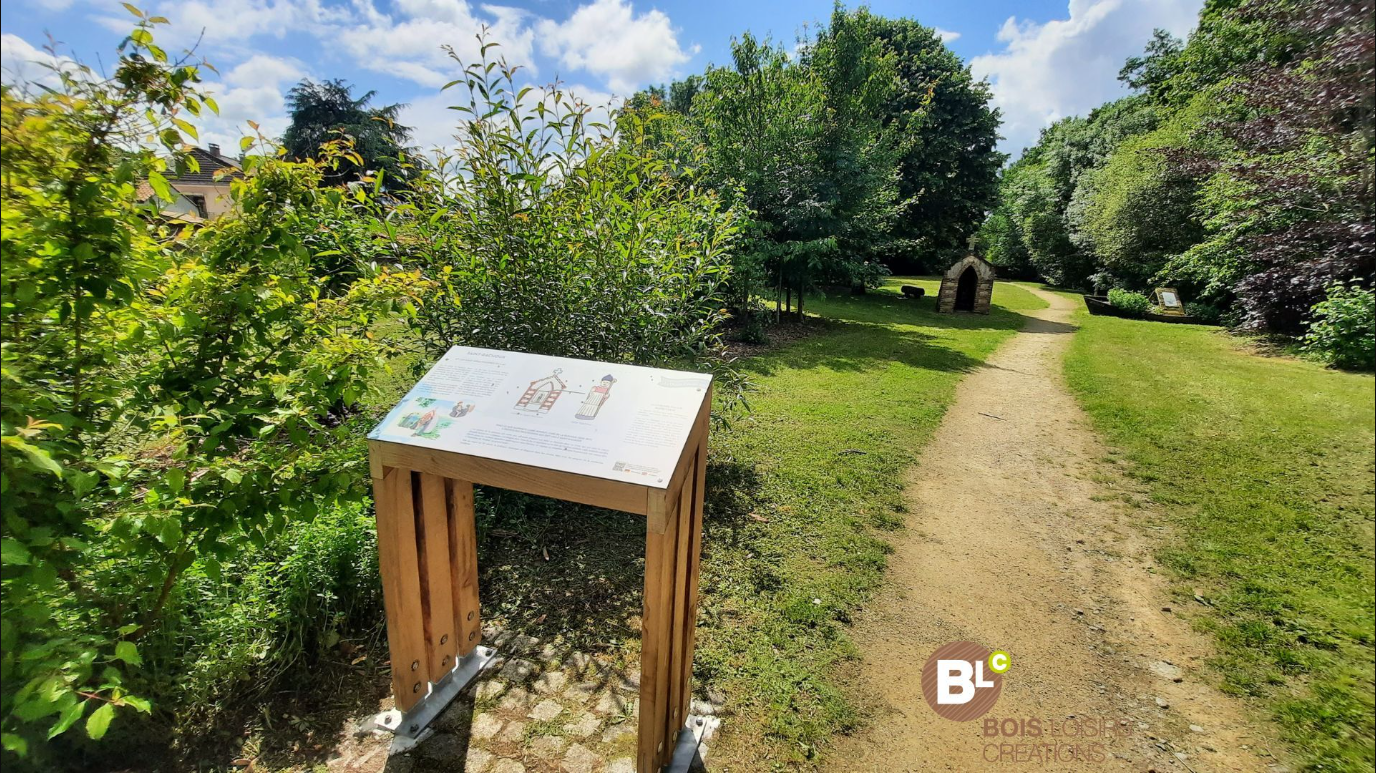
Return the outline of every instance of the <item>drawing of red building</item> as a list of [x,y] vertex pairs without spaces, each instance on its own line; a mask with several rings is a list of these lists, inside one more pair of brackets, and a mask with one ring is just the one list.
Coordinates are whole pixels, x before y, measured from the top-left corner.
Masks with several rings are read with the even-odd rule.
[[551,375],[531,382],[529,387],[518,400],[515,405],[515,409],[533,412],[548,412],[553,406],[566,388],[566,384],[559,378],[560,369],[555,369]]

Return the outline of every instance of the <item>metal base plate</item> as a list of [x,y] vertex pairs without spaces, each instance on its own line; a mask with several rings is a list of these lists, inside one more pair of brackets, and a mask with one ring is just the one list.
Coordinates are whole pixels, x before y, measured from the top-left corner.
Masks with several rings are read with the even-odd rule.
[[396,709],[380,713],[373,719],[377,728],[394,733],[396,737],[391,750],[393,754],[409,750],[433,733],[429,726],[444,710],[493,660],[497,654],[494,649],[480,645],[467,655],[459,659],[454,668],[440,680],[431,684],[428,694],[407,713]]
[[720,725],[720,720],[714,716],[704,716],[690,715],[679,735],[671,760],[665,770],[669,773],[687,773],[693,768],[695,760],[700,761],[699,751],[705,756],[706,749],[702,742],[712,736]]

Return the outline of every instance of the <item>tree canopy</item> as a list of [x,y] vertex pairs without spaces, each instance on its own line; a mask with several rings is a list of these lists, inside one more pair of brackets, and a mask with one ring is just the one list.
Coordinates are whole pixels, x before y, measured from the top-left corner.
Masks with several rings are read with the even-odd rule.
[[1184,42],[1158,30],[1142,54],[1128,59],[1119,77],[1138,93],[1096,109],[1086,118],[1068,118],[1054,124],[1002,176],[1000,202],[982,228],[981,239],[995,263],[1071,287],[1178,285],[1190,295],[1234,311],[1234,321],[1249,329],[1299,334],[1335,286],[1370,288],[1376,280],[1376,231],[1373,227],[1373,38],[1372,3],[1331,0],[1302,4],[1210,0],[1201,11],[1199,25]]
[[410,153],[411,129],[397,122],[402,103],[370,108],[375,92],[369,91],[357,97],[353,96],[351,86],[338,79],[316,82],[306,79],[294,86],[287,94],[290,123],[281,140],[289,158],[300,161],[319,157],[322,144],[345,138],[351,145],[355,155],[335,158],[326,173],[326,181],[331,184],[354,182],[369,174],[382,173],[384,189],[404,188],[414,176],[414,167],[405,159]]

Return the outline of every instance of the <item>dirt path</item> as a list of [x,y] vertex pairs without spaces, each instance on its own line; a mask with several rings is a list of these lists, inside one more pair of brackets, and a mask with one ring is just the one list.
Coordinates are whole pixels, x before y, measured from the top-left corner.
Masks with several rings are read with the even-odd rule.
[[[1129,487],[1103,460],[1108,456],[1063,382],[1061,363],[1072,334],[1072,301],[1034,289],[1051,304],[959,387],[957,398],[908,482],[909,526],[890,561],[889,588],[862,617],[853,633],[864,657],[855,684],[862,695],[879,703],[879,711],[863,734],[841,740],[828,752],[824,768],[846,770],[1102,769],[1148,771],[1281,770],[1267,749],[1267,737],[1245,718],[1243,705],[1210,687],[1203,670],[1209,642],[1195,632],[1153,568],[1148,539],[1140,536],[1150,514],[1124,502]],[[987,717],[1040,718],[1044,721],[1109,720],[1127,734],[1103,743],[1103,761],[1038,762],[1035,744],[1084,742],[1073,738],[984,738],[981,721],[955,722],[939,718],[921,698],[921,666],[941,644],[966,639],[1009,652],[1013,660],[1000,699]]]

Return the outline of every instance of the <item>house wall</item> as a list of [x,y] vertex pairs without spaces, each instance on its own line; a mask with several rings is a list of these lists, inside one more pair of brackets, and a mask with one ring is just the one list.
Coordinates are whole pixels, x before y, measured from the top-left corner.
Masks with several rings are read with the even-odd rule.
[[174,182],[175,189],[185,196],[204,196],[208,218],[216,218],[232,210],[232,201],[229,193],[230,187],[228,183],[214,184],[206,184]]

